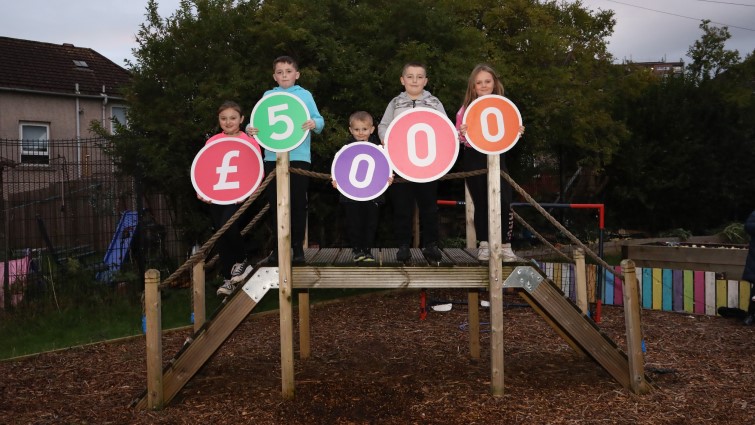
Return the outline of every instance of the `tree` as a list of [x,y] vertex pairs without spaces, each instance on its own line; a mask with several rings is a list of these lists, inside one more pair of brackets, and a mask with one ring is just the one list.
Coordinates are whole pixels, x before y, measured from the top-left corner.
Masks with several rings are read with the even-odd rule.
[[[244,106],[247,115],[265,90],[272,87],[272,60],[283,53],[296,57],[300,62],[301,85],[312,91],[326,122],[326,130],[313,141],[313,170],[327,172],[333,156],[347,136],[347,116],[356,109],[367,110],[379,121],[388,100],[400,92],[399,73],[404,62],[415,59],[427,63],[430,80],[428,89],[442,100],[451,118],[461,102],[469,73],[477,62],[490,62],[504,78],[508,96],[521,108],[528,129],[527,138],[516,150],[512,163],[532,163],[532,159],[560,149],[570,163],[606,164],[626,133],[622,122],[611,117],[615,98],[611,81],[614,76],[604,40],[612,31],[614,21],[610,12],[589,13],[580,3],[541,2],[534,0],[472,0],[464,2],[449,0],[398,0],[386,3],[378,0],[269,0],[263,1],[185,0],[174,14],[164,20],[157,15],[157,1],[148,1],[146,19],[138,34],[134,63],[129,65],[134,79],[126,94],[130,104],[130,129],[114,140],[114,152],[124,170],[141,173],[150,189],[170,195],[186,226],[188,240],[199,240],[204,227],[197,225],[196,202],[188,177],[189,164],[208,136],[218,130],[214,111],[223,100],[234,99]],[[336,193],[324,184],[321,191],[315,182],[311,197],[315,219],[325,224],[335,222]]]
[[729,50],[725,49],[725,43],[731,36],[726,26],[720,28],[709,26],[711,20],[703,20],[699,27],[703,32],[702,37],[691,46],[688,51],[687,56],[691,58],[692,62],[688,67],[688,72],[695,81],[702,81],[714,78],[732,66],[740,62],[739,52],[736,50]]

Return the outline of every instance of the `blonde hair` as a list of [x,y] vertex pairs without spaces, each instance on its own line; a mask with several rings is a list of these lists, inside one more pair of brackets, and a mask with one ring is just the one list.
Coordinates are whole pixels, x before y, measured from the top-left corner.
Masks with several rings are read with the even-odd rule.
[[471,73],[468,80],[468,84],[462,107],[466,107],[478,97],[475,88],[476,79],[479,73],[484,71],[490,73],[493,78],[494,86],[492,94],[503,96],[504,94],[504,89],[502,83],[494,69],[490,65],[484,64],[478,64]]
[[367,122],[371,125],[375,125],[374,124],[372,116],[367,112],[365,111],[357,111],[353,113],[352,113],[349,118],[349,126],[351,126],[354,121],[362,121]]

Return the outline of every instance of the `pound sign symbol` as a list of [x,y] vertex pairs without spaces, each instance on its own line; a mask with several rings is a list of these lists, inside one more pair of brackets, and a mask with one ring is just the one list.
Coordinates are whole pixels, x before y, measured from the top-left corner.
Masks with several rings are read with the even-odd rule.
[[240,151],[228,151],[223,158],[222,164],[220,167],[216,167],[216,172],[219,176],[219,180],[213,187],[214,190],[223,190],[238,189],[240,186],[240,182],[236,181],[228,182],[227,179],[229,173],[234,173],[238,170],[236,166],[231,166],[230,163],[232,159],[240,156]]

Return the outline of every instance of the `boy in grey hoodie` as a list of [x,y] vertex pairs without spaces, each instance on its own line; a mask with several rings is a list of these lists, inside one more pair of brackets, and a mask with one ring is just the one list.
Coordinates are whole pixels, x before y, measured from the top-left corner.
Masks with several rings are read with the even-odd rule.
[[[389,191],[394,211],[394,228],[399,247],[396,259],[405,263],[411,256],[409,249],[411,240],[413,208],[416,201],[419,211],[421,227],[421,240],[424,246],[423,253],[428,260],[438,263],[443,257],[437,245],[438,240],[437,193],[437,181],[423,183],[409,182],[392,185]],[[426,67],[420,62],[410,62],[404,65],[400,79],[405,90],[389,102],[378,128],[378,133],[383,144],[388,127],[394,119],[404,111],[418,107],[424,107],[434,109],[446,115],[446,113],[440,100],[424,89],[428,81]]]

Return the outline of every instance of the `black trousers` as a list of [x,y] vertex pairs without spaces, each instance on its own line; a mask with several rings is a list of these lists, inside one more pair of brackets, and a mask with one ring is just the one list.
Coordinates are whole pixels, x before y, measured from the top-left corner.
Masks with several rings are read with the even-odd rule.
[[754,282],[750,282],[750,300],[748,308],[748,315],[754,315],[755,317],[755,284]]
[[419,211],[421,238],[421,243],[427,246],[438,241],[438,217],[437,194],[438,185],[437,181],[422,183],[406,182],[392,184],[390,188],[389,193],[394,212],[394,231],[399,246],[404,245],[410,246],[412,238],[412,223],[413,213],[415,202]]
[[342,204],[345,211],[349,241],[352,248],[362,250],[370,249],[374,247],[375,237],[378,222],[379,206],[375,201],[356,201],[354,202],[345,202]]
[[[231,225],[217,241],[216,246],[219,257],[221,272],[225,279],[230,279],[231,269],[235,263],[243,262],[246,256],[246,252],[241,233],[240,219]],[[221,205],[213,204],[209,206],[213,225],[216,231],[222,227],[228,220],[240,207],[240,205]]]
[[[308,177],[300,174],[290,173],[290,199],[291,239],[292,247],[297,248],[303,247],[306,227],[308,198],[307,200],[307,194],[309,179]],[[274,249],[277,249],[277,195],[276,182],[277,178],[274,178],[266,188],[266,194],[269,205],[269,212],[272,227],[276,233],[276,244]],[[294,168],[306,170],[311,170],[311,164],[304,161],[290,161],[290,168]],[[273,161],[264,161],[264,167],[266,175],[275,169],[276,163]]]
[[[465,179],[469,191],[474,204],[474,224],[477,239],[483,241],[488,241],[488,195],[487,174],[482,174],[477,176],[469,177]],[[512,192],[511,186],[503,179],[501,179],[501,204],[502,226],[504,230],[502,236],[502,243],[510,243],[513,231],[513,213],[511,212]],[[464,147],[463,156],[463,167],[464,171],[473,171],[481,169],[487,169],[487,155],[482,153],[470,147]],[[503,153],[500,156],[500,169],[507,172]]]

